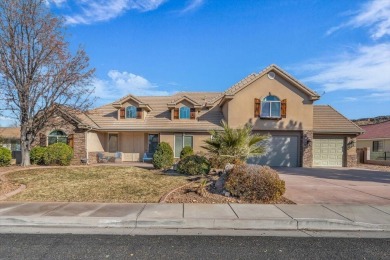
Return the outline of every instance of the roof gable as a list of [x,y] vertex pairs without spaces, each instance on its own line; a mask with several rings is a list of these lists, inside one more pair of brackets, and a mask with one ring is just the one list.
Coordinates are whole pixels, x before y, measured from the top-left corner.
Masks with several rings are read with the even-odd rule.
[[174,108],[180,103],[184,101],[187,101],[193,105],[195,106],[193,107],[199,107],[199,109],[202,105],[197,102],[193,99],[186,95],[183,96],[167,104],[168,107],[170,108]]
[[274,64],[272,64],[259,73],[253,73],[249,75],[245,78],[235,84],[220,95],[220,96],[216,97],[214,101],[220,100],[220,106],[227,101],[231,100],[236,94],[245,88],[258,79],[270,72],[273,72],[284,78],[286,80],[299,90],[301,91],[309,97],[309,99],[314,101],[319,99],[320,97],[316,92],[307,87],[289,74]]
[[131,100],[137,103],[138,107],[143,108],[144,108],[149,112],[152,110],[150,106],[146,103],[145,103],[138,98],[131,94],[124,97],[123,98],[112,103],[112,106],[118,109],[122,107],[124,103],[125,103]]

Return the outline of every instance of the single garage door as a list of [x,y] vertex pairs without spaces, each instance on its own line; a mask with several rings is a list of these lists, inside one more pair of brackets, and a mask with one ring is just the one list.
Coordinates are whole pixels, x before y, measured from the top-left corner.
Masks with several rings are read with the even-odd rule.
[[344,138],[313,138],[313,166],[332,166],[341,167],[343,166],[344,148]]
[[253,157],[248,159],[248,163],[272,166],[293,167],[298,167],[298,136],[272,136],[269,140],[269,145],[267,154],[259,157]]

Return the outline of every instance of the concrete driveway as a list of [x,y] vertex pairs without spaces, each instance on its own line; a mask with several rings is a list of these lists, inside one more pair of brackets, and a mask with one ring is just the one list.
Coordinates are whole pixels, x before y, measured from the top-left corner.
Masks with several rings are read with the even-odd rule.
[[298,204],[355,204],[390,205],[390,172],[384,172],[364,169],[350,168],[278,168],[281,177],[286,183],[286,192],[284,196]]

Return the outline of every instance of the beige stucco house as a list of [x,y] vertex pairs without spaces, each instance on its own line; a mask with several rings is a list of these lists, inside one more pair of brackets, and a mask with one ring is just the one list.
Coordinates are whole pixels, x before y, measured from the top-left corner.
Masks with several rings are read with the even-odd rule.
[[356,162],[356,137],[364,131],[328,105],[314,105],[320,96],[274,64],[259,73],[250,75],[222,93],[206,92],[183,92],[170,96],[137,96],[129,95],[121,99],[85,113],[66,112],[66,117],[71,124],[55,128],[49,128],[42,132],[40,144],[44,145],[54,141],[58,138],[68,138],[75,151],[75,164],[82,158],[88,158],[89,162],[95,162],[97,153],[102,152],[117,156],[117,160],[126,161],[141,161],[145,152],[153,153],[159,142],[168,142],[173,148],[175,157],[179,157],[181,149],[185,146],[192,146],[195,151],[202,151],[203,140],[210,138],[209,129],[221,130],[221,120],[225,120],[231,127],[240,127],[247,123],[252,124],[254,132],[272,135],[269,141],[269,152],[262,157],[250,159],[251,163],[265,164],[272,166],[302,167],[323,166],[354,166]]
[[380,123],[362,126],[361,126],[365,133],[359,136],[357,140],[357,148],[366,149],[370,150],[370,156],[369,160],[390,160],[390,121],[386,121]]

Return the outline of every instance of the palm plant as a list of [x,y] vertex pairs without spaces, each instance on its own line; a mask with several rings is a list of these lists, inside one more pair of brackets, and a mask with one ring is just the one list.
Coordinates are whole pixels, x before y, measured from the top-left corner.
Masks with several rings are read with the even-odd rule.
[[223,131],[218,131],[214,130],[210,131],[212,138],[205,141],[206,145],[201,147],[208,151],[212,156],[227,157],[232,159],[228,161],[245,161],[248,157],[261,155],[266,152],[267,147],[266,140],[270,137],[267,135],[252,134],[252,127],[250,124],[246,124],[243,128],[238,128],[236,129],[229,127],[225,121],[222,121]]

